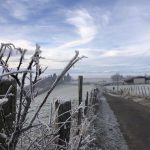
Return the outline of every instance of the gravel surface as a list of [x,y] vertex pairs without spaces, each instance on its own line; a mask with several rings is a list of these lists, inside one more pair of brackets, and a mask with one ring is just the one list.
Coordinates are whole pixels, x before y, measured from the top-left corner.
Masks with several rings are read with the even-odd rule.
[[120,125],[120,128],[122,132],[130,150],[150,150],[150,109],[130,99],[126,99],[122,97],[118,97],[107,94],[106,97],[110,106],[114,112]]

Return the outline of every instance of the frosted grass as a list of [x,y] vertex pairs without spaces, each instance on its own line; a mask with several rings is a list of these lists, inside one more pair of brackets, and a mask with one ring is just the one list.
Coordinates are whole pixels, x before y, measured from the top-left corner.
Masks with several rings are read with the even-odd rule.
[[[72,103],[78,103],[78,85],[76,84],[64,84],[66,85],[61,85],[57,86],[53,92],[52,92],[44,106],[41,110],[40,115],[38,117],[44,121],[47,122],[50,115],[51,109],[51,103],[55,100],[67,101],[69,100],[74,101],[76,101]],[[32,115],[33,117],[33,115],[35,111],[42,101],[46,94],[46,92],[42,94],[35,98],[31,105],[31,107],[28,117],[29,121]],[[83,101],[85,100],[87,91],[91,92],[90,91],[94,88],[94,85],[83,85]]]

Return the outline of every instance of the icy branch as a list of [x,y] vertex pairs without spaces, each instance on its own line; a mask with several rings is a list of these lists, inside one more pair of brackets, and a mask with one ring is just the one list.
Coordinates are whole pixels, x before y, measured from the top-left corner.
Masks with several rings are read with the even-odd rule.
[[30,126],[31,126],[38,114],[41,109],[47,100],[47,99],[51,93],[57,85],[58,83],[61,79],[72,66],[77,62],[83,58],[85,57],[78,57],[79,53],[79,50],[78,52],[77,50],[75,55],[68,64],[65,68],[57,78],[53,84],[50,89],[47,93],[47,94],[42,102],[38,108],[29,125]]
[[16,71],[10,72],[0,75],[0,78],[6,76],[17,74],[22,73],[35,73],[33,71],[29,70],[19,70],[21,71]]

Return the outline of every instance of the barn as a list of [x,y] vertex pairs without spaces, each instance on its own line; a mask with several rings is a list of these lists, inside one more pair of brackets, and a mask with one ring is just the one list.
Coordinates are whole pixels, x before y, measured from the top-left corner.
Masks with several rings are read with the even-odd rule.
[[127,84],[145,84],[148,79],[146,76],[134,76],[136,77],[132,77],[125,80],[123,81]]

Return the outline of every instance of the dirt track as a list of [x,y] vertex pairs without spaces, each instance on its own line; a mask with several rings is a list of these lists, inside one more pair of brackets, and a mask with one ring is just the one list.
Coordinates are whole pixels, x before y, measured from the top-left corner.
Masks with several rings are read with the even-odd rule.
[[123,98],[106,95],[106,98],[108,101],[112,110],[113,110],[120,125],[120,128],[128,145],[130,150],[150,150],[150,109],[143,106],[130,100],[128,100]]

